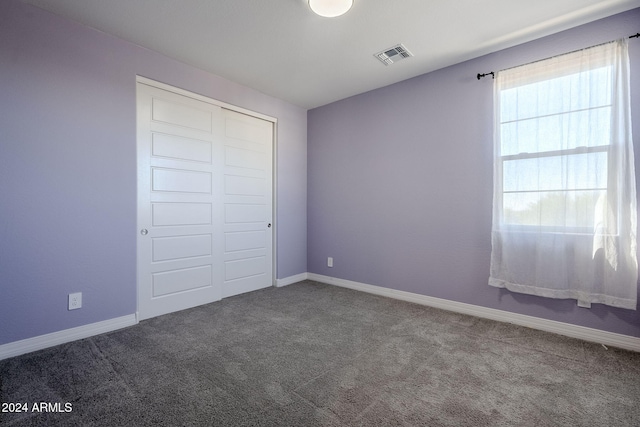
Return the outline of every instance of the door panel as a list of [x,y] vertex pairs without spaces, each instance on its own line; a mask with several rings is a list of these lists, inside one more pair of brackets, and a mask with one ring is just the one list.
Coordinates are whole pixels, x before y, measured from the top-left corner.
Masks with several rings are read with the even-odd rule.
[[152,167],[152,191],[159,192],[169,192],[198,193],[211,194],[212,190],[212,176],[210,172],[205,172],[188,170],[172,169]]
[[265,204],[239,204],[227,203],[225,207],[225,216],[226,224],[245,223],[261,223],[267,221],[267,212]]
[[264,248],[266,245],[266,230],[259,230],[259,231],[225,232],[225,252],[245,251],[247,250]]
[[158,297],[165,296],[191,290],[202,290],[207,291],[213,287],[212,278],[212,265],[205,265],[190,268],[178,269],[153,273],[153,297]]
[[230,195],[264,196],[265,196],[266,189],[264,186],[264,179],[245,176],[237,176],[225,175],[225,194]]
[[[183,97],[185,102],[183,103],[170,93],[166,95],[161,95],[152,99],[152,121],[163,122],[176,126],[181,126],[205,131],[210,134],[213,129],[213,119],[211,111],[208,104],[202,103],[204,108],[200,108],[201,106],[196,104],[189,98]],[[171,99],[162,99],[163,96],[166,96]]]
[[211,163],[212,159],[212,142],[199,140],[160,133],[152,133],[152,155],[155,157],[164,157],[178,160],[182,160]]
[[204,234],[200,235],[163,237],[152,238],[152,261],[156,262],[174,260],[185,258],[199,257],[206,256],[211,256],[212,237],[211,234]]
[[257,171],[261,171],[264,170],[262,165],[266,162],[266,154],[264,153],[247,149],[240,149],[233,147],[226,147],[225,160],[226,166],[233,166],[244,169],[253,169]]
[[231,280],[254,276],[263,274],[266,268],[266,261],[265,256],[259,256],[257,257],[240,259],[226,262],[225,277],[226,280]]

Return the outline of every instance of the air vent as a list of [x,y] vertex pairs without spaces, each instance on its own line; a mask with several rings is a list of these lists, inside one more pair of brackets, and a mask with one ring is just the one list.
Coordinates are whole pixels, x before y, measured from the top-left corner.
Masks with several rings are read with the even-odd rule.
[[384,50],[373,55],[385,65],[390,65],[403,59],[408,58],[414,56],[406,47],[401,44],[392,47]]

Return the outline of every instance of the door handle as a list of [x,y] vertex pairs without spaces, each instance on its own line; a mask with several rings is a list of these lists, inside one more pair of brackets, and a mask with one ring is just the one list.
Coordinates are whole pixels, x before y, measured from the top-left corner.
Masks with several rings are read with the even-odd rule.
[[268,228],[271,228],[271,223],[269,223],[268,226]]
[[140,232],[141,236],[142,234],[143,236],[148,234],[148,230],[146,229],[142,229]]

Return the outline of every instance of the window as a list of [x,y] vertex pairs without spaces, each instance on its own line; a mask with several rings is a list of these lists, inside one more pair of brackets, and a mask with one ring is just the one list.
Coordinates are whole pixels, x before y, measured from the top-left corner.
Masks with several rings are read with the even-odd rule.
[[549,76],[548,67],[543,64],[533,64],[525,77],[521,75],[511,80],[510,86],[500,90],[500,151],[502,166],[502,226],[542,226],[548,230],[592,232],[597,217],[596,208],[606,196],[610,180],[608,174],[608,154],[611,142],[611,97],[612,66],[597,60],[585,69],[571,69],[565,58],[554,65],[563,70],[555,76]]
[[635,228],[636,220],[635,179],[629,110],[628,65],[625,39],[496,73],[494,93],[495,108],[493,249],[490,284],[521,292],[557,298],[574,298],[587,307],[592,301],[635,309],[637,288],[637,261],[635,257]]

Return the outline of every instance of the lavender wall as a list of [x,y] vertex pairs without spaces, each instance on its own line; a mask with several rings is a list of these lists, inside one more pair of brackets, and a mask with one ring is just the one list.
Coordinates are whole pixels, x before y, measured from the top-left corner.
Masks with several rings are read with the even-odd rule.
[[[488,286],[492,200],[492,79],[476,80],[476,74],[510,67],[634,34],[639,30],[640,8],[631,11],[344,100],[308,112],[308,262],[309,272],[405,291],[555,320],[640,337],[640,312],[594,305],[592,309],[577,308],[575,301],[548,299],[512,293]],[[640,163],[640,39],[631,39],[630,44],[633,120],[635,125],[636,165]],[[334,268],[326,267],[327,256],[334,257]]]
[[[0,344],[27,338],[134,313],[136,309],[136,196],[135,84],[137,74],[278,118],[277,174],[277,276],[281,278],[306,272],[306,114],[305,110],[115,38],[82,26],[14,0],[3,0],[0,4]],[[67,312],[67,293],[83,292],[83,309]]]

